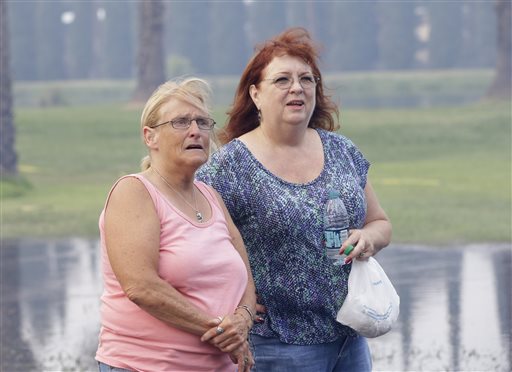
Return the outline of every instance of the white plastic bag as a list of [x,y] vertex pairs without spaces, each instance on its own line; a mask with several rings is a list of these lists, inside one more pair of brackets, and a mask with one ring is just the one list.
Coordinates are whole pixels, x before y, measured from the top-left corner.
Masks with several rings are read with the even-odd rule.
[[362,261],[354,259],[348,281],[348,294],[342,306],[337,315],[337,321],[348,326],[358,332],[362,336],[370,338],[381,336],[390,330],[398,317],[400,299],[395,289],[379,263],[372,256],[368,260]]

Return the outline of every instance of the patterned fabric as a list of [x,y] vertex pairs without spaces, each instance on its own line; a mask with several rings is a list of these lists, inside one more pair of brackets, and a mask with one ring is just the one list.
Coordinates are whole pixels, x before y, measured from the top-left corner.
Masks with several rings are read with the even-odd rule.
[[316,179],[306,184],[294,184],[276,177],[263,166],[240,140],[235,139],[218,150],[196,174],[197,178],[211,185],[221,194],[234,221],[241,233],[247,249],[260,303],[266,306],[267,311],[264,324],[255,324],[251,333],[268,337],[277,337],[285,343],[306,345],[330,342],[343,335],[355,335],[355,331],[336,322],[336,315],[347,294],[347,283],[351,265],[334,266],[325,254],[323,244],[323,210],[330,188],[339,191],[349,214],[351,228],[362,228],[366,214],[366,202],[364,194],[369,163],[350,140],[338,134],[318,129],[324,150],[324,169]]

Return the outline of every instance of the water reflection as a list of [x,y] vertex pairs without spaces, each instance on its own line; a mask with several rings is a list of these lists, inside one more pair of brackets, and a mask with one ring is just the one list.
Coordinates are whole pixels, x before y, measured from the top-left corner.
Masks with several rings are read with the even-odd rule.
[[[2,242],[1,254],[2,282],[1,312],[2,316],[2,354],[0,371],[33,371],[91,370],[95,368],[92,358],[97,338],[99,318],[98,310],[101,285],[97,242],[75,239],[63,241],[39,241],[25,240],[13,242]],[[9,326],[4,329],[4,324]]]
[[[475,245],[464,247],[438,248],[415,246],[392,246],[380,253],[378,259],[394,283],[401,298],[401,313],[396,327],[388,334],[369,341],[374,357],[374,371],[509,371],[512,365],[510,348],[511,342],[511,245]],[[1,249],[1,283],[2,345],[1,371],[60,371],[64,370],[97,371],[93,357],[95,351],[99,326],[99,298],[101,291],[98,242],[78,239],[57,241],[39,241],[33,240],[3,241]]]
[[398,326],[386,335],[370,341],[375,359],[375,370],[400,371],[511,371],[511,293],[510,289],[511,269],[511,245],[475,245],[442,249],[419,247],[391,247],[382,252],[378,259],[389,275],[401,297],[401,311]]

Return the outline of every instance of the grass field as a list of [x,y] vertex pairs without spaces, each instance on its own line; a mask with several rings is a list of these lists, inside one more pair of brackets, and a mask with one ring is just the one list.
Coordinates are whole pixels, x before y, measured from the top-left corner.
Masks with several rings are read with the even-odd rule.
[[[511,241],[511,119],[510,104],[479,103],[465,106],[410,109],[346,109],[342,110],[340,132],[350,137],[361,149],[372,164],[370,178],[382,203],[392,220],[394,227],[394,241],[438,244]],[[145,152],[139,137],[138,126],[141,108],[115,103],[106,105],[18,108],[16,112],[17,138],[20,170],[25,183],[2,180],[2,238],[29,237],[62,237],[71,236],[98,237],[97,220],[106,195],[113,181],[121,175],[139,170],[138,163]],[[219,108],[215,114],[216,120],[223,124],[225,108]]]

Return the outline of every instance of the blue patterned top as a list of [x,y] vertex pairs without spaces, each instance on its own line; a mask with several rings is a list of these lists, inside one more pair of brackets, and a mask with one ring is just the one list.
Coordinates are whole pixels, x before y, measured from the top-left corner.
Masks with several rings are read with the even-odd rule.
[[219,149],[197,173],[197,178],[211,185],[221,194],[234,221],[240,231],[247,249],[259,300],[267,309],[264,323],[254,325],[251,332],[265,337],[278,337],[282,342],[303,345],[331,342],[343,335],[355,335],[354,331],[336,321],[336,315],[347,294],[347,283],[351,265],[334,266],[325,254],[323,246],[323,210],[330,189],[338,189],[348,211],[351,228],[362,228],[366,214],[366,202],[364,194],[369,163],[349,139],[339,134],[317,129],[323,144],[324,154],[324,168],[317,178],[306,184],[290,183],[274,175],[261,164],[240,140],[235,139]]

